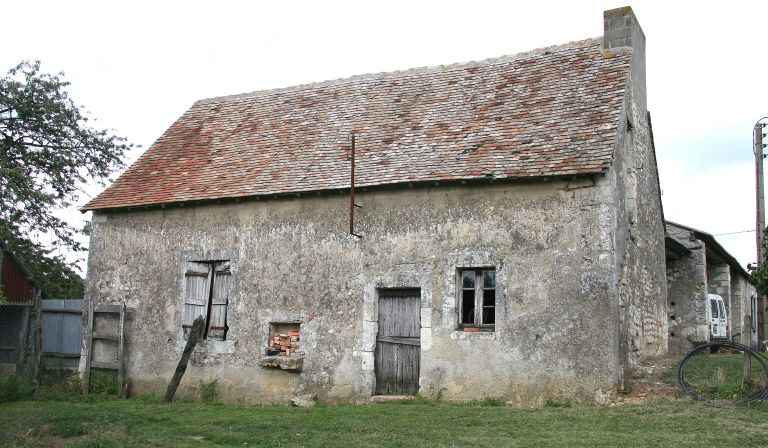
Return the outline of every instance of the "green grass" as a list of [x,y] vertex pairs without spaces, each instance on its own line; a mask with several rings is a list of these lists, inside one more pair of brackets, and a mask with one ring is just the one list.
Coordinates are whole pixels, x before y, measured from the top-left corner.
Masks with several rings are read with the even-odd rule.
[[698,354],[685,363],[685,379],[703,398],[715,400],[725,399],[727,400],[743,398],[765,387],[766,383],[766,378],[761,366],[757,360],[753,358],[751,369],[748,380],[744,382],[743,367],[744,356],[740,354],[710,353],[706,352]]
[[481,401],[465,404],[452,404],[418,400],[407,404],[395,403],[354,406],[350,405],[326,406],[304,409],[281,406],[249,407],[193,402],[160,403],[151,399],[112,400],[95,401],[28,401],[0,404],[0,446],[17,447],[68,446],[77,447],[204,447],[219,446],[394,447],[511,447],[526,446],[549,447],[699,447],[703,446],[734,447],[765,446],[768,439],[768,407],[717,409],[687,400],[653,402],[649,404],[608,407],[577,406],[522,410]]

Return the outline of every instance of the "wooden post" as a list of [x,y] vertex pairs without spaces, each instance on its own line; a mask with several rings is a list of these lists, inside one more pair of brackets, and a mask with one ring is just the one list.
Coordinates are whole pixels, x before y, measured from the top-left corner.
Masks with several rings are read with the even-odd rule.
[[93,341],[92,337],[94,318],[94,308],[93,299],[89,298],[87,301],[87,315],[84,320],[85,320],[86,326],[83,330],[82,341],[83,341],[81,365],[82,365],[81,380],[81,390],[83,394],[88,394],[90,389],[89,386],[90,383],[92,346]]
[[125,379],[125,363],[124,359],[125,353],[124,349],[125,339],[125,322],[127,311],[125,302],[123,302],[120,309],[118,335],[118,384],[119,388],[118,395],[121,398],[127,398],[127,383]]
[[203,334],[205,327],[205,320],[202,316],[198,316],[193,323],[188,339],[181,358],[179,362],[172,378],[168,385],[164,398],[164,402],[171,402],[182,378],[187,368],[189,359],[199,339]]

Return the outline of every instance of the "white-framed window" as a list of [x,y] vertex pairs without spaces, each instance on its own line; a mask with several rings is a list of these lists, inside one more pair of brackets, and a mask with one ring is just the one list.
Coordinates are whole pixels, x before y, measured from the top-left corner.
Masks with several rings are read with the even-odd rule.
[[494,267],[486,267],[484,268],[462,268],[458,270],[459,292],[459,328],[477,328],[487,331],[494,331],[496,318],[496,271]]
[[184,303],[182,325],[185,337],[187,337],[195,319],[199,316],[203,317],[206,321],[204,339],[223,341],[227,339],[228,326],[227,321],[229,298],[231,290],[232,278],[229,260],[216,260],[214,261],[190,261],[186,264]]

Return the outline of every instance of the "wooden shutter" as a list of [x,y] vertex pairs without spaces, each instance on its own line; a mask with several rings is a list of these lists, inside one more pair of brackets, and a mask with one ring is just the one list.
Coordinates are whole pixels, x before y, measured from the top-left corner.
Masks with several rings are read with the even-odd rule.
[[211,313],[208,330],[208,339],[225,340],[227,329],[227,309],[231,280],[230,262],[220,262],[215,264],[214,269],[214,274],[213,289],[211,297]]
[[212,277],[212,273],[211,266],[204,263],[188,262],[185,277],[185,297],[182,323],[186,337],[195,319],[199,316],[207,317],[207,308],[210,291],[210,284]]

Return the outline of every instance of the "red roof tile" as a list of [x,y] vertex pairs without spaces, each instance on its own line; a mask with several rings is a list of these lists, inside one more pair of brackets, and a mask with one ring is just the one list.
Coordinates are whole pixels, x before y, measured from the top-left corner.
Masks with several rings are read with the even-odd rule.
[[629,70],[632,49],[601,51],[599,40],[586,40],[557,47],[478,62],[372,75],[198,101],[181,117],[112,185],[82,208],[87,210],[345,188],[349,188],[348,133],[354,129],[357,136],[356,185],[369,186],[410,182],[483,178],[518,178],[599,173],[609,168]]

